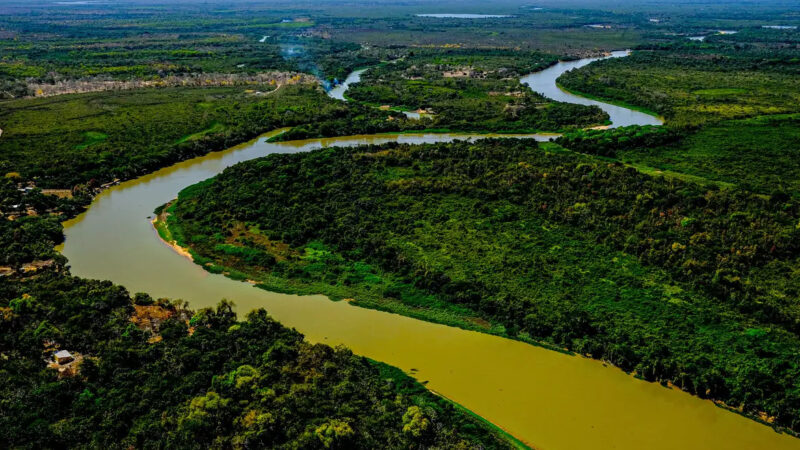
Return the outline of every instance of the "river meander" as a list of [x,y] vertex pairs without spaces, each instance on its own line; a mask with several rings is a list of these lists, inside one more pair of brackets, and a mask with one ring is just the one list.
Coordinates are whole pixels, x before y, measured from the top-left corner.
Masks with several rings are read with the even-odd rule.
[[582,97],[571,93],[559,87],[556,82],[557,78],[567,71],[579,68],[602,59],[626,57],[630,53],[626,51],[615,51],[604,57],[587,58],[571,61],[560,62],[546,69],[523,77],[520,81],[535,91],[551,99],[562,102],[601,107],[608,114],[612,123],[611,127],[618,127],[632,125],[660,125],[664,122],[658,117],[628,108]]
[[[174,198],[181,189],[215,175],[232,164],[274,153],[302,152],[333,145],[353,145],[394,141],[410,143],[441,142],[467,136],[434,134],[361,136],[276,143],[269,143],[266,136],[227,150],[189,160],[113,187],[98,196],[87,212],[65,223],[64,255],[68,257],[75,276],[111,280],[135,292],[147,292],[154,296],[188,300],[193,308],[213,306],[223,297],[234,300],[240,313],[263,307],[280,322],[303,333],[309,341],[346,346],[357,353],[401,368],[427,383],[427,387],[455,401],[496,424],[527,443],[541,449],[613,448],[618,449],[800,449],[800,441],[685,393],[640,380],[594,360],[563,354],[504,338],[426,322],[389,313],[356,307],[346,302],[333,302],[322,296],[298,296],[268,292],[244,283],[206,272],[159,240],[149,221],[154,208]],[[549,136],[530,136],[542,140]]]

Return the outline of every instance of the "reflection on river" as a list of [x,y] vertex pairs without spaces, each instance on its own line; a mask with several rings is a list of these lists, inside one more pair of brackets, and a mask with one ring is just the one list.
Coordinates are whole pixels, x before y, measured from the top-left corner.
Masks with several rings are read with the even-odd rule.
[[231,149],[186,161],[111,188],[98,196],[87,212],[65,224],[66,241],[63,250],[76,276],[113,280],[134,292],[148,292],[154,296],[185,299],[195,308],[215,305],[222,297],[234,300],[240,313],[262,307],[283,324],[300,330],[310,341],[350,347],[354,352],[411,371],[419,380],[427,380],[429,388],[450,398],[509,431],[513,435],[541,449],[615,448],[620,449],[800,449],[800,440],[773,432],[770,428],[716,407],[710,402],[652,383],[644,382],[594,360],[564,354],[499,337],[454,328],[328,300],[322,296],[296,296],[269,292],[208,272],[178,254],[158,239],[148,219],[154,208],[174,198],[181,189],[215,175],[232,164],[273,153],[303,152],[326,146],[372,144],[389,142],[418,143],[449,141],[464,136],[440,134],[360,136],[269,144],[265,136]]

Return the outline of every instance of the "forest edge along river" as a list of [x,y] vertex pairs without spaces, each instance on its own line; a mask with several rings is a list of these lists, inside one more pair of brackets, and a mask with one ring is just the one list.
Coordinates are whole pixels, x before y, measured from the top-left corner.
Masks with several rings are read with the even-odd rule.
[[[630,51],[614,51],[603,57],[587,58],[571,61],[561,61],[541,71],[532,73],[521,78],[520,82],[529,87],[534,91],[546,97],[557,101],[599,107],[608,113],[611,123],[610,127],[619,127],[631,125],[661,125],[664,121],[659,117],[632,109],[582,97],[571,93],[561,88],[557,83],[558,77],[570,70],[577,69],[596,61],[604,59],[626,57]],[[345,80],[328,91],[328,95],[338,100],[347,101],[345,94],[350,86],[360,82],[362,74],[370,68],[361,68],[350,73]]]
[[[681,391],[637,379],[600,361],[565,354],[502,337],[440,325],[390,313],[353,306],[347,302],[333,302],[323,296],[299,296],[270,292],[203,270],[160,240],[150,222],[155,208],[175,198],[181,189],[212,177],[231,165],[270,154],[302,152],[335,145],[346,146],[391,142],[424,143],[488,137],[492,135],[414,134],[359,136],[273,143],[267,142],[272,133],[227,150],[188,160],[121,184],[101,193],[86,212],[65,224],[66,239],[62,252],[69,259],[73,274],[84,277],[110,280],[136,292],[147,292],[154,296],[188,300],[193,309],[216,305],[221,298],[233,299],[240,314],[256,308],[265,308],[276,320],[303,333],[309,341],[348,347],[357,354],[396,366],[425,382],[430,389],[458,403],[538,449],[614,448],[619,449],[687,449],[698,448],[753,449],[800,449],[800,440]],[[551,92],[559,74],[582,61],[560,64],[523,79],[536,91]],[[527,137],[544,140],[551,136],[533,135]]]
[[598,60],[624,57],[629,55],[629,51],[615,51],[604,57],[588,58],[571,61],[562,61],[546,69],[523,77],[520,81],[528,86],[533,90],[551,99],[562,102],[593,106],[598,106],[609,114],[612,128],[633,125],[663,125],[663,120],[659,117],[629,108],[586,98],[571,93],[558,86],[557,80],[559,76],[568,71],[580,68]]

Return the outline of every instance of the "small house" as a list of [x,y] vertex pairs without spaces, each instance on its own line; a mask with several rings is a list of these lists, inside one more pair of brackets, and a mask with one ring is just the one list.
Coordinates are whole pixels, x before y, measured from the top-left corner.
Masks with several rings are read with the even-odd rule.
[[54,356],[56,361],[59,365],[67,364],[74,361],[74,357],[69,351],[65,350],[61,350],[56,352]]

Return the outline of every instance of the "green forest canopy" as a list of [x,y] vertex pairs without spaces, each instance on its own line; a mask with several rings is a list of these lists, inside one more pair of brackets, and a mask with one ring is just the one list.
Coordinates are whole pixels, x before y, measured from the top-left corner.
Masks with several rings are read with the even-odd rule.
[[744,192],[643,174],[623,165],[561,151],[543,151],[527,140],[483,140],[479,142],[414,146],[391,144],[350,149],[335,148],[294,155],[276,155],[235,165],[216,177],[184,191],[173,208],[173,233],[215,271],[229,270],[260,281],[266,287],[360,298],[363,305],[395,310],[463,326],[475,315],[497,325],[492,330],[513,337],[541,341],[610,361],[649,380],[669,381],[692,393],[741,407],[747,414],[765,412],[783,426],[796,427],[798,415],[794,395],[800,362],[796,357],[800,317],[795,299],[799,290],[796,255],[800,249],[800,205],[786,196],[760,197]]

